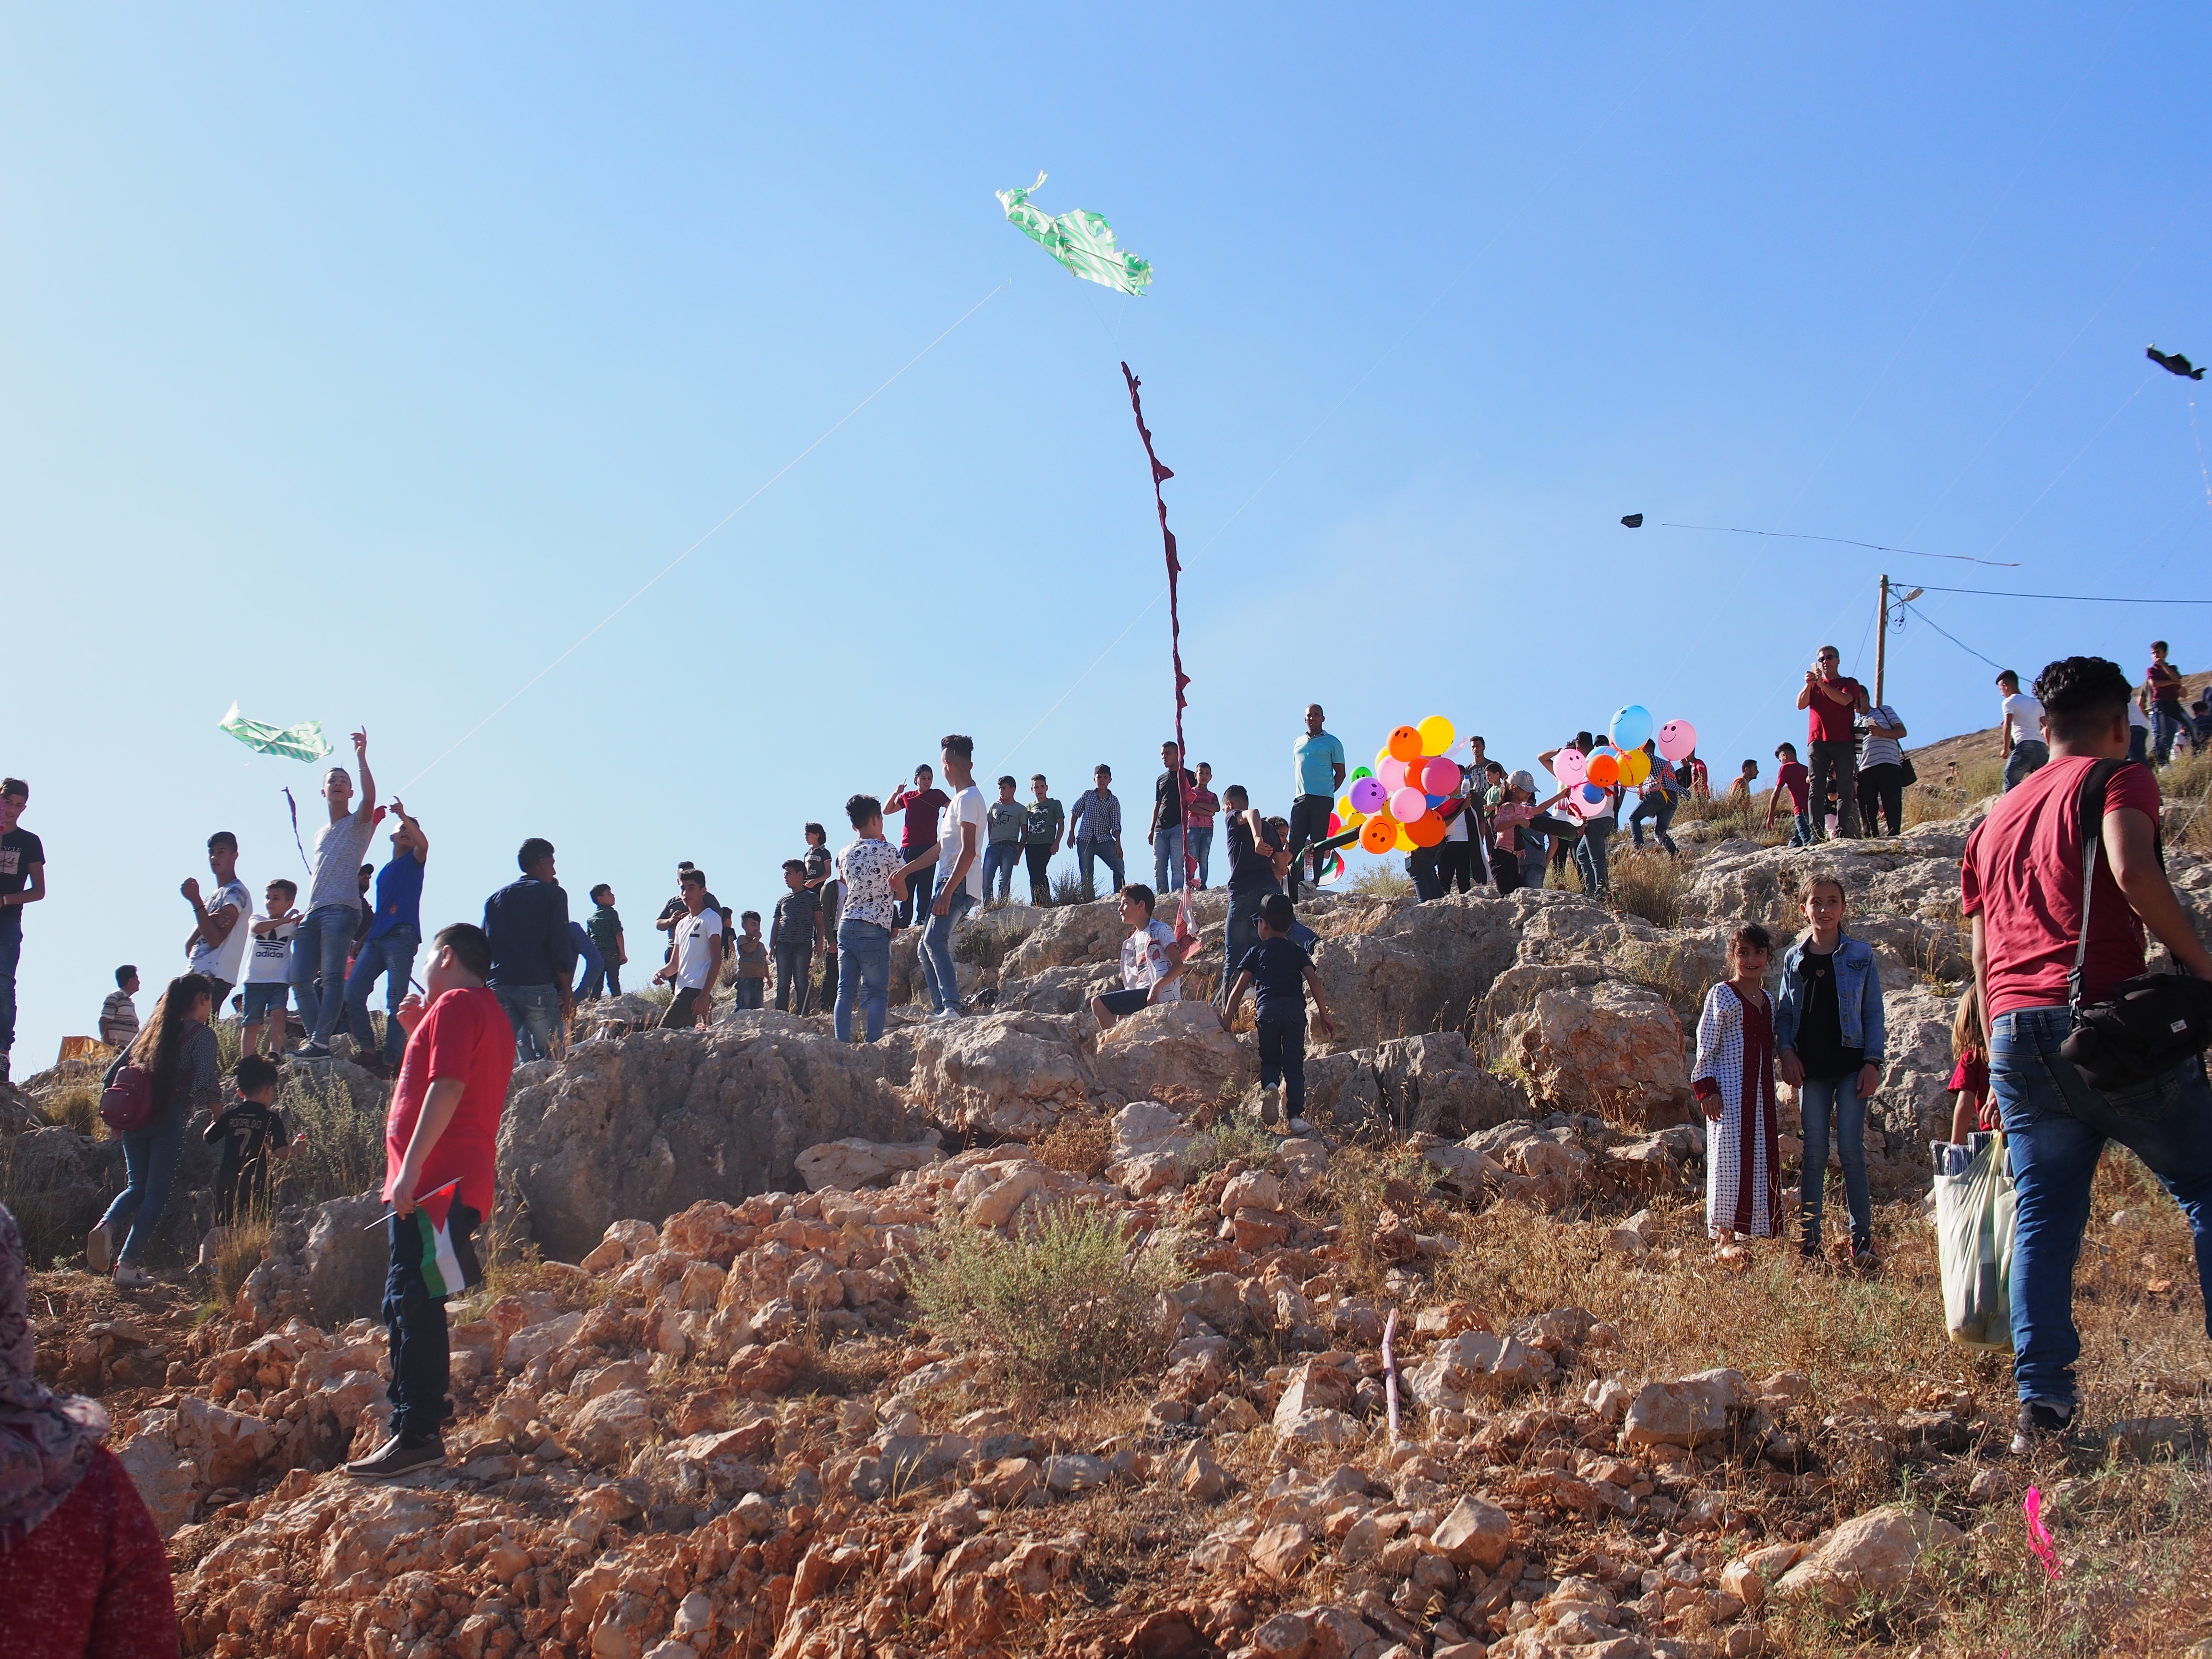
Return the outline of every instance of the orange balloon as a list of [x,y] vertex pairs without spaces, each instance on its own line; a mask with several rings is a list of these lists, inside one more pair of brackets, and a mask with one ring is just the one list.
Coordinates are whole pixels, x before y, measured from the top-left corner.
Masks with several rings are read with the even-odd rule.
[[1379,814],[1370,817],[1361,828],[1360,844],[1363,849],[1370,854],[1379,854],[1389,851],[1395,842],[1398,827],[1387,817]]
[[1415,823],[1405,827],[1407,834],[1417,848],[1427,848],[1441,843],[1447,835],[1447,826],[1434,811],[1429,811]]
[[1587,762],[1586,775],[1589,781],[1602,787],[1610,787],[1619,781],[1619,762],[1616,756],[1601,753],[1594,755]]
[[1401,725],[1392,730],[1386,746],[1391,757],[1409,763],[1419,758],[1422,753],[1422,740],[1420,733],[1415,726]]

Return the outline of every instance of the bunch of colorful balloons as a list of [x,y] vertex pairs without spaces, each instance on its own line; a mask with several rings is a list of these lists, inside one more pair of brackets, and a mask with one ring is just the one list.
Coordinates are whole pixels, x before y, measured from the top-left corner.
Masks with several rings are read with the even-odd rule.
[[[1652,762],[1643,745],[1654,738],[1652,716],[1642,705],[1628,705],[1616,711],[1608,726],[1610,742],[1601,742],[1585,755],[1570,747],[1560,750],[1550,763],[1554,776],[1569,791],[1564,804],[1579,818],[1602,815],[1610,790],[1616,786],[1638,787],[1648,781]],[[1696,750],[1697,732],[1690,722],[1676,719],[1659,726],[1655,746],[1667,762],[1677,764]]]
[[1373,854],[1433,847],[1445,839],[1448,827],[1436,810],[1460,789],[1462,769],[1445,756],[1456,739],[1453,724],[1443,715],[1432,715],[1414,725],[1401,725],[1393,730],[1371,769],[1364,766],[1352,772],[1346,794],[1339,799],[1328,828],[1332,836],[1357,828],[1361,848]]

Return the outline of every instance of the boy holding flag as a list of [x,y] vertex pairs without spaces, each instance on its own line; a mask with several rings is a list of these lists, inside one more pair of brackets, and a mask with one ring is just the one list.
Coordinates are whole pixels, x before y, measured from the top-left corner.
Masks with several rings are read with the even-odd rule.
[[392,1246],[383,1312],[391,1338],[392,1436],[373,1455],[348,1464],[346,1472],[365,1479],[388,1479],[443,1463],[441,1427],[448,1413],[449,1354],[445,1301],[481,1278],[471,1234],[492,1206],[496,1139],[514,1060],[514,1030],[486,981],[491,969],[490,943],[480,927],[456,923],[439,932],[423,975],[428,997],[409,994],[396,1013],[408,1036],[386,1127],[387,1175],[382,1194],[392,1208],[387,1224]]

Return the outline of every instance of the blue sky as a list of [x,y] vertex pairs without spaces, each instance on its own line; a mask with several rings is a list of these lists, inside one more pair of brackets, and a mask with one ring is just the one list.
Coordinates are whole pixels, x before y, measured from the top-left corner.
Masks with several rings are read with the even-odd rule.
[[[1148,10],[698,8],[16,12],[0,39],[0,507],[12,701],[0,769],[29,777],[54,898],[27,913],[19,1073],[93,1023],[116,962],[173,973],[206,833],[234,829],[249,884],[299,869],[278,789],[313,790],[312,769],[250,756],[214,728],[234,697],[254,718],[368,726],[380,784],[404,792],[434,839],[424,921],[475,917],[526,834],[552,838],[571,895],[610,879],[638,937],[688,856],[727,902],[766,907],[802,823],[894,783],[949,729],[973,732],[982,772],[1046,770],[1066,800],[1104,758],[1141,805],[1170,705],[1158,539],[1116,360],[1141,374],[1183,548],[1193,750],[1279,811],[1301,706],[1316,697],[1360,757],[1397,721],[1441,711],[1515,763],[1632,700],[1698,724],[1717,772],[1802,731],[1790,702],[1814,646],[1830,640],[1870,676],[1874,580],[2201,599],[2212,524],[2184,383],[2144,362],[2145,342],[2212,358],[2203,106],[2187,79],[2212,33],[2200,8],[1696,8]],[[1930,593],[1926,611],[1977,652],[2023,666],[2090,649],[2139,669],[2154,633],[2193,671],[2212,658],[2208,609],[2070,606]],[[1158,274],[1142,301],[1073,281],[1003,221],[991,193],[1043,170],[1042,208],[1100,210]],[[1891,696],[1917,738],[1990,722],[1991,671],[1915,618],[1893,643]],[[1658,527],[1660,520],[1810,532],[2020,562],[2017,571]],[[517,697],[514,694],[742,502],[690,557]],[[760,487],[961,317],[959,327],[763,491]]]

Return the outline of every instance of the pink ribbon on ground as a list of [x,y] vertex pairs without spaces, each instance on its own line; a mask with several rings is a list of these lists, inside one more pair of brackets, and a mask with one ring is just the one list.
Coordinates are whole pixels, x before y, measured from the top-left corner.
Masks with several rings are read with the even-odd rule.
[[1393,1345],[1397,1311],[1394,1307],[1387,1316],[1381,1345],[1385,1376],[1389,1432],[1391,1443],[1395,1446],[1398,1442],[1400,1432],[1400,1419],[1397,1376]]
[[2025,1494],[2023,1504],[2030,1547],[2042,1563],[2051,1580],[2055,1582],[2060,1579],[2062,1571],[2052,1540],[2041,1518],[2042,1497],[2039,1489],[2031,1486]]

